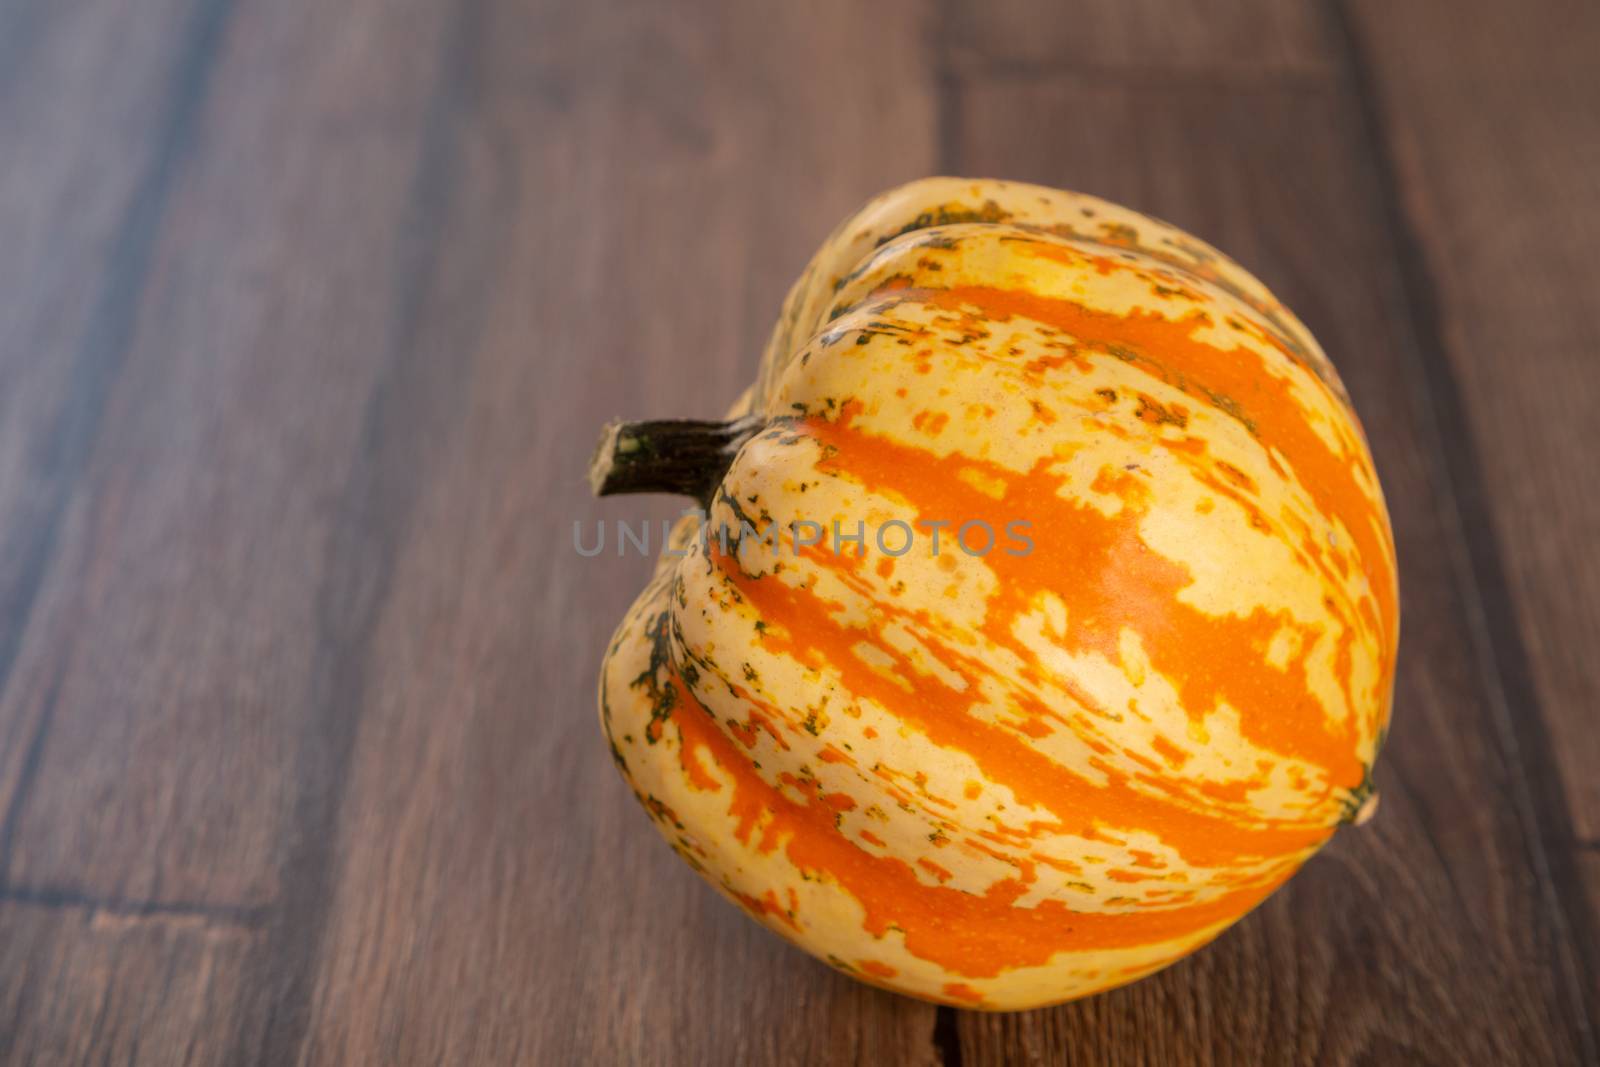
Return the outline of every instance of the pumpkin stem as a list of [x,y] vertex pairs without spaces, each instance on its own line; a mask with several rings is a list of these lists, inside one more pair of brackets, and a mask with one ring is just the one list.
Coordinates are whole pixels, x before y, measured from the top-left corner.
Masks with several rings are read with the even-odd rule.
[[587,475],[595,496],[637,493],[666,493],[690,496],[706,506],[740,447],[760,430],[766,420],[758,416],[747,416],[730,421],[658,420],[628,423],[617,420],[606,425]]

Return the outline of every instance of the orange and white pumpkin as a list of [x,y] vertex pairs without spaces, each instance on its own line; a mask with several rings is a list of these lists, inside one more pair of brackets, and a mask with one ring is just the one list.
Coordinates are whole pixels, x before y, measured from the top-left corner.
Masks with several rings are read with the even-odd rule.
[[1018,1010],[1079,997],[1147,975],[1208,942],[1290,877],[1339,826],[1371,807],[1371,767],[1387,726],[1398,637],[1396,567],[1389,521],[1365,438],[1336,372],[1303,326],[1242,268],[1181,230],[1091,197],[1015,183],[930,178],[882,195],[834,232],[790,294],[753,388],[725,424],[639,424],[610,431],[594,472],[600,492],[675,488],[704,498],[707,522],[686,521],[609,648],[601,681],[601,715],[617,765],[673,848],[712,884],[780,935],[857,978],[913,996],[969,1007]]

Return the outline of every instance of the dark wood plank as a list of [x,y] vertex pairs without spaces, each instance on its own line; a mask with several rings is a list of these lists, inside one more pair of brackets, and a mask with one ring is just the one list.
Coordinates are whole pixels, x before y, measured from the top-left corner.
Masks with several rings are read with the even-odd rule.
[[232,920],[211,916],[142,913],[46,904],[0,902],[0,1062],[48,1067],[98,1063],[155,1063],[177,1065],[222,1063],[227,1050],[227,1021],[245,981],[244,961],[256,932]]
[[360,451],[360,412],[383,375],[390,337],[404,329],[412,177],[444,20],[430,4],[272,5],[241,6],[227,26],[183,174],[174,178],[119,384],[113,393],[3,705],[7,717],[39,704],[54,708],[29,791],[18,803],[7,881],[24,889],[62,888],[124,898],[259,906],[274,901],[296,788],[328,786],[298,747],[302,723],[317,714],[316,593],[345,475]]
[[291,857],[291,885],[278,951],[263,954],[256,977],[278,993],[240,1032],[239,1056],[319,1062],[927,1062],[935,1010],[854,984],[788,948],[721,901],[664,846],[613,769],[595,718],[600,652],[649,568],[641,558],[582,560],[571,546],[573,520],[675,515],[678,503],[592,503],[582,474],[602,421],[617,414],[717,415],[746,383],[784,290],[822,235],[866,193],[929,169],[933,106],[926,78],[919,6],[880,4],[866,34],[853,4],[772,7],[488,2],[458,6],[429,163],[431,257],[396,364],[365,416],[363,465],[346,490],[352,534],[333,549],[331,589],[382,566],[366,607],[338,624],[340,659],[327,684],[349,715],[348,770],[336,822],[307,805],[301,832],[325,842]]
[[[215,5],[193,51],[212,73],[183,79],[172,94],[181,129],[161,173],[160,211],[144,206],[135,231],[148,250],[132,264],[149,275],[117,292],[117,382],[90,368],[72,386],[100,397],[97,421],[0,708],[8,737],[27,736],[6,824],[5,897],[30,905],[15,921],[42,925],[17,943],[36,967],[76,968],[95,951],[81,925],[49,920],[53,908],[127,915],[127,943],[110,1005],[161,987],[165,953],[139,948],[143,928],[184,917],[252,915],[261,931],[240,952],[241,980],[216,996],[217,1010],[180,1026],[149,1025],[128,1059],[172,1063],[196,1040],[206,1062],[242,1062],[239,1036],[276,1001],[264,966],[316,934],[292,905],[316,893],[319,837],[336,809],[349,714],[337,666],[366,636],[363,618],[384,559],[362,550],[394,536],[395,509],[366,507],[362,420],[406,340],[416,295],[428,280],[418,225],[433,195],[418,166],[451,20],[437,3]],[[77,1015],[32,995],[18,1001],[16,1058],[23,1062],[77,1039]],[[62,997],[94,1007],[94,986],[62,983]]]
[[1595,1055],[1580,961],[1569,943],[1572,926],[1545,882],[1548,862],[1523,760],[1499,727],[1493,676],[1483,671],[1466,618],[1482,608],[1482,592],[1450,546],[1460,542],[1460,518],[1431,411],[1432,399],[1383,207],[1382,190],[1351,85],[1330,62],[1327,76],[1284,87],[1058,74],[1027,79],[970,77],[960,89],[961,167],[1078,188],[1137,206],[1195,231],[1252,267],[1305,319],[1338,363],[1365,421],[1392,508],[1401,560],[1405,625],[1393,731],[1377,773],[1384,809],[1371,827],[1343,833],[1284,891],[1201,955],[1131,989],[1044,1013],[960,1017],[964,1062],[1215,1062],[1579,1062]]
[[1600,347],[1600,214],[1594,206],[1600,150],[1600,10],[1589,3],[1394,5],[1348,3],[1363,68],[1373,83],[1377,120],[1401,190],[1405,224],[1415,238],[1434,291],[1442,338],[1440,358],[1458,381],[1467,430],[1478,444],[1466,479],[1482,477],[1474,518],[1480,568],[1503,570],[1506,598],[1489,605],[1488,625],[1520,630],[1527,662],[1501,665],[1511,675],[1530,672],[1527,698],[1512,710],[1521,717],[1535,702],[1549,731],[1580,840],[1600,843],[1600,731],[1594,727],[1600,687],[1592,651],[1600,646],[1600,515],[1593,464],[1600,440],[1593,416],[1600,399],[1594,356]]
[[[205,66],[214,19],[209,8],[192,0],[166,0],[140,11],[110,2],[63,5],[19,2],[0,11],[0,192],[0,427],[0,692],[9,678],[57,545],[63,515],[97,433],[106,394],[122,365],[132,310],[143,281],[154,229],[170,187],[171,159],[181,149],[188,123],[181,95]],[[42,724],[36,710],[0,714],[0,882],[17,794]]]
[[241,914],[203,916],[186,905],[157,912],[53,891],[33,896],[8,883],[7,872],[23,801],[50,723],[50,691],[24,696],[26,667],[16,670],[26,634],[48,614],[41,591],[60,564],[63,529],[101,428],[106,402],[124,366],[157,233],[194,130],[195,100],[204,90],[223,12],[212,2],[166,1],[141,5],[19,3],[0,11],[0,296],[0,689],[8,695],[0,708],[0,1062],[51,1064],[166,1058],[168,1063],[219,1061],[251,917]]

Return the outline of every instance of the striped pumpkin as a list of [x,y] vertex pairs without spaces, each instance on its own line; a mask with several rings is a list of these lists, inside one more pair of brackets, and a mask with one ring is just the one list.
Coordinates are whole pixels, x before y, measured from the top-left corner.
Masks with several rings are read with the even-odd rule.
[[708,522],[686,521],[609,648],[600,685],[601,716],[617,765],[671,846],[717,889],[777,933],[858,980],[966,1008],[1021,1009],[1072,999],[1143,977],[1207,943],[1290,877],[1338,828],[1372,808],[1371,767],[1387,726],[1398,635],[1396,567],[1390,526],[1368,447],[1339,377],[1308,332],[1259,282],[1218,252],[1176,228],[1091,197],[1015,183],[930,178],[880,196],[833,233],[790,294],[753,388],[725,424],[649,423],[612,428],[593,471],[600,492],[676,489],[704,499]]

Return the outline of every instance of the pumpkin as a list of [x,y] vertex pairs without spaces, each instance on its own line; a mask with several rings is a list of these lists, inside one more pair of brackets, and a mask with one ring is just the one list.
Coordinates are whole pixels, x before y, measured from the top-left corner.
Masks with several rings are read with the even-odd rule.
[[882,195],[838,227],[790,292],[752,388],[723,422],[664,421],[611,426],[590,473],[599,492],[680,491],[705,506],[674,528],[671,549],[616,633],[601,670],[600,713],[616,764],[671,847],[713,886],[775,932],[855,979],[961,1008],[1023,1009],[1080,997],[1148,975],[1207,943],[1285,882],[1340,826],[1372,812],[1372,767],[1389,715],[1399,630],[1393,536],[1367,443],[1339,376],[1303,325],[1238,264],[1181,230],[1093,197],[1017,183],[929,178]]

